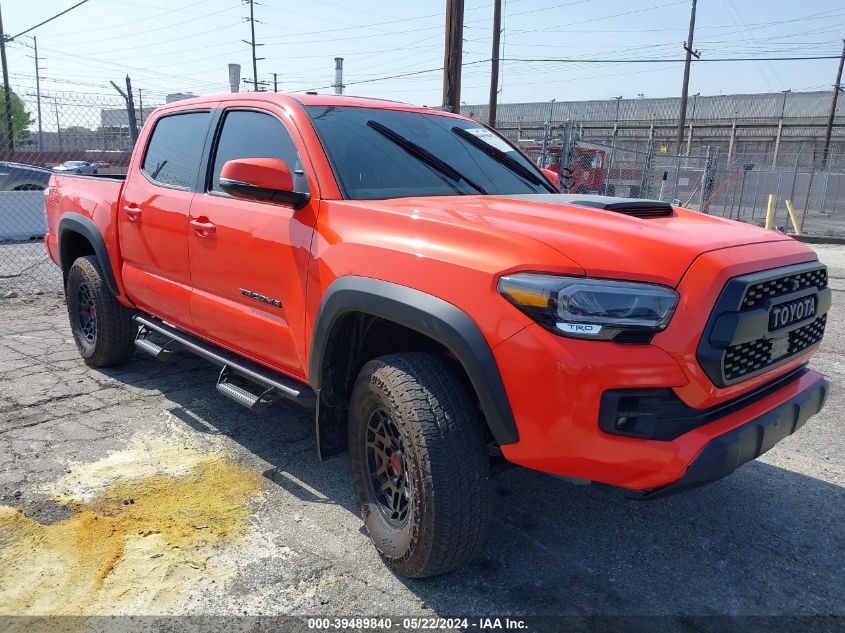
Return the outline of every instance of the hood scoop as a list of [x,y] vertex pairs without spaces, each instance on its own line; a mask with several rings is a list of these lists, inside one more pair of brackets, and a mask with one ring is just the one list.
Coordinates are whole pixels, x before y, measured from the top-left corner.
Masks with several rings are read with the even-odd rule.
[[641,218],[664,217],[672,215],[673,209],[671,203],[644,199],[629,199],[613,197],[598,196],[576,197],[567,202],[574,205],[601,209]]
[[553,204],[567,204],[604,210],[641,218],[667,217],[673,215],[673,208],[670,203],[652,200],[640,199],[632,199],[608,196],[576,194],[517,194],[515,195],[500,195],[501,198],[515,199]]

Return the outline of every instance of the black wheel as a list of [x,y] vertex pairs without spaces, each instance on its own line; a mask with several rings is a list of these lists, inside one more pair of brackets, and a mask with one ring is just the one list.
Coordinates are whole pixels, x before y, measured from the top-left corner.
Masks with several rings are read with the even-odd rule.
[[97,367],[102,367],[126,362],[132,358],[134,351],[134,339],[138,329],[131,317],[130,311],[120,304],[111,293],[107,286],[101,269],[95,257],[86,255],[75,260],[68,272],[66,283],[66,299],[71,328],[78,350],[87,364]]
[[473,402],[453,369],[439,358],[423,353],[407,353],[380,357],[367,363],[361,370],[354,386],[350,404],[349,447],[353,478],[362,516],[374,544],[385,562],[406,577],[424,577],[443,573],[458,567],[476,554],[485,541],[489,520],[489,465],[482,426]]

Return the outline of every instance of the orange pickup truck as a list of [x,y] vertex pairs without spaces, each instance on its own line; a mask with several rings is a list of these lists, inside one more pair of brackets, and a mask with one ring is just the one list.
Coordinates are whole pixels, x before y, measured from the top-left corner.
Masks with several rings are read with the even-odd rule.
[[823,406],[829,384],[807,364],[822,339],[831,299],[826,270],[809,248],[784,235],[653,201],[561,194],[554,180],[494,130],[455,114],[384,101],[310,94],[251,93],[202,97],[156,109],[141,132],[125,178],[54,174],[45,193],[48,253],[64,273],[69,318],[78,349],[88,365],[98,367],[128,362],[137,349],[161,358],[179,352],[192,352],[220,366],[218,393],[256,411],[286,397],[314,410],[317,449],[321,459],[347,450],[363,521],[382,558],[400,573],[414,578],[448,571],[472,557],[484,541],[489,519],[491,466],[507,462],[557,475],[622,488],[628,496],[647,500],[693,488],[723,477],[797,430]]

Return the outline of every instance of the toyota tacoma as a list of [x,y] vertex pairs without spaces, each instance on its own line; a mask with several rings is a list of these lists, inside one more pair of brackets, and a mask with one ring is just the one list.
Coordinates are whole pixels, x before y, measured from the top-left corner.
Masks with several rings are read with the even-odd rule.
[[80,355],[97,368],[129,361],[137,349],[159,358],[190,351],[220,366],[217,391],[256,411],[284,398],[313,409],[317,451],[322,459],[348,450],[360,511],[374,545],[388,565],[410,578],[443,573],[470,559],[482,546],[490,519],[490,468],[504,462],[622,489],[629,496],[646,500],[694,488],[724,477],[794,432],[822,407],[829,384],[807,364],[821,342],[831,299],[826,269],[806,246],[784,235],[660,202],[561,193],[552,173],[538,169],[519,149],[493,129],[456,114],[379,100],[309,94],[254,93],[213,96],[182,101],[157,108],[142,130],[125,177],[53,174],[45,194],[48,254],[63,272],[71,327]]

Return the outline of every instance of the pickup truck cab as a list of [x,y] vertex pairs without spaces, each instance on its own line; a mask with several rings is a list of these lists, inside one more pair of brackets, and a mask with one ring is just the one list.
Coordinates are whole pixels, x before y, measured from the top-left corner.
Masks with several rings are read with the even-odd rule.
[[490,515],[490,465],[505,461],[553,474],[618,487],[634,498],[654,498],[699,486],[729,474],[799,428],[823,406],[828,382],[806,365],[821,341],[831,297],[825,268],[810,249],[784,235],[653,201],[561,194],[553,181],[498,132],[459,115],[396,103],[339,96],[250,93],[197,98],[163,106],[152,114],[140,135],[125,178],[53,174],[46,195],[48,253],[64,272],[69,316],[77,347],[87,363],[97,367],[130,361],[136,349],[161,357],[187,350],[221,366],[217,391],[254,410],[286,397],[314,410],[317,449],[322,459],[347,450],[363,520],[381,557],[400,573],[413,577],[442,573],[471,558],[484,541]]

